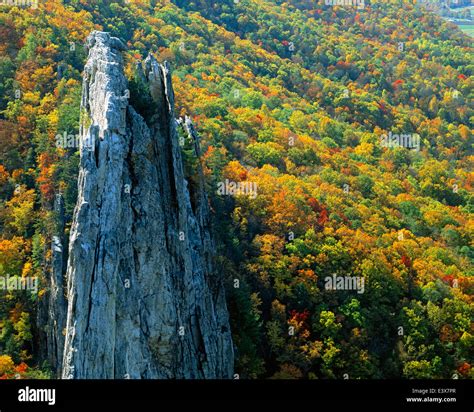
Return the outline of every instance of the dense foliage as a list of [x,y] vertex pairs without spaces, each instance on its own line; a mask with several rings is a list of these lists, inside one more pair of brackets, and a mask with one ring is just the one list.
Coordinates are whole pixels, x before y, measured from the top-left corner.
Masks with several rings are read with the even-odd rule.
[[[0,12],[0,276],[41,278],[39,294],[16,291],[0,292],[0,376],[10,377],[17,373],[41,377],[47,374],[47,365],[38,365],[35,312],[44,292],[51,258],[50,245],[55,226],[54,195],[60,191],[65,197],[67,220],[71,219],[76,197],[77,147],[57,148],[56,135],[76,136],[80,119],[81,72],[87,55],[82,43],[92,29],[100,29],[126,40],[127,75],[132,79],[136,60],[150,52],[172,64],[178,116],[191,115],[202,138],[203,159],[219,245],[218,268],[225,276],[237,359],[236,372],[243,378],[473,378],[473,306],[472,190],[473,56],[468,37],[452,25],[406,0],[367,1],[364,8],[324,5],[324,1],[295,0],[281,1],[252,0],[190,1],[143,0],[113,1],[67,0],[42,2],[37,9],[2,6]],[[325,289],[325,278],[332,275],[364,278],[364,291]],[[383,147],[381,137],[389,133],[420,136],[419,151],[404,147]],[[257,196],[218,194],[218,184],[227,180],[255,185]]]

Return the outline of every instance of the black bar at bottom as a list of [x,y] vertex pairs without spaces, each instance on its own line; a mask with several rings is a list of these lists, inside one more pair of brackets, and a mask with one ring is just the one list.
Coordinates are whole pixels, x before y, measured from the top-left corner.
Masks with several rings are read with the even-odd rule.
[[[184,401],[246,401],[285,402],[313,401],[320,405],[357,405],[369,407],[372,405],[393,407],[397,410],[419,410],[474,411],[472,380],[291,380],[234,380],[224,381],[180,380],[5,380],[0,382],[0,412],[10,412],[34,409],[49,410],[74,410],[78,408],[90,408],[98,405],[137,407],[156,404],[165,401],[178,404]],[[42,396],[46,397],[46,393],[32,395],[32,389],[55,389],[54,404],[50,405],[43,399],[37,400]],[[20,389],[24,399],[27,393],[30,400],[19,400]]]

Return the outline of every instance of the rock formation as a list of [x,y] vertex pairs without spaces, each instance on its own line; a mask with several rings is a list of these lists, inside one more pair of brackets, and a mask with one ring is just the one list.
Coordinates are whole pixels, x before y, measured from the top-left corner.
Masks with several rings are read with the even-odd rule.
[[43,297],[39,300],[37,318],[37,326],[39,345],[39,351],[38,356],[41,362],[47,361],[57,377],[60,377],[64,347],[64,330],[66,323],[66,316],[67,304],[65,294],[65,287],[64,276],[66,268],[67,256],[67,241],[65,233],[65,225],[66,221],[64,200],[62,194],[56,194],[54,201],[55,229],[51,244],[51,259],[48,279],[49,283],[49,287]]
[[[140,94],[128,91],[121,53],[125,48],[121,41],[103,32],[92,32],[87,41],[89,56],[85,67],[81,108],[81,153],[78,187],[78,198],[71,227],[67,271],[67,288],[68,310],[62,376],[66,378],[231,378],[233,371],[233,349],[222,280],[213,268],[213,244],[210,232],[210,214],[201,171],[198,166],[194,185],[187,182],[177,132],[181,126],[194,142],[195,154],[199,156],[199,145],[196,134],[189,119],[179,125],[174,116],[174,99],[169,66],[159,64],[151,55],[138,67]],[[145,104],[133,108],[129,101],[130,97]]]

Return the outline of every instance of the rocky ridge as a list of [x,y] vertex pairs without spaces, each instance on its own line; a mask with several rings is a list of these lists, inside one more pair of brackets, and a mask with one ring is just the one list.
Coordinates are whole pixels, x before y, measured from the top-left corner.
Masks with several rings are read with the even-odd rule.
[[213,243],[210,231],[210,213],[200,166],[196,170],[197,183],[190,185],[185,177],[178,133],[180,126],[193,142],[195,155],[199,156],[198,137],[189,118],[176,122],[174,114],[174,98],[169,65],[159,64],[151,54],[138,68],[141,96],[131,96],[146,103],[146,110],[141,113],[130,104],[130,93],[121,52],[126,49],[121,41],[104,32],[93,32],[87,40],[89,55],[84,74],[80,130],[81,140],[78,197],[70,233],[67,269],[67,319],[62,378],[231,378],[233,371],[233,348],[222,280],[213,267]]

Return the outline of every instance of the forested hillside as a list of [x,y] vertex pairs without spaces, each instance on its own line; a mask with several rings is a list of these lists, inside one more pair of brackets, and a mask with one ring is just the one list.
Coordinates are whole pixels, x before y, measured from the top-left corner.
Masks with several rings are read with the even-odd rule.
[[[87,54],[83,42],[93,29],[106,31],[124,41],[126,68],[134,106],[146,110],[146,102],[140,101],[136,65],[151,50],[159,62],[167,60],[172,68],[177,116],[190,116],[199,134],[216,239],[219,271],[224,275],[235,351],[235,372],[238,378],[473,378],[473,194],[473,41],[456,27],[408,0],[366,0],[363,7],[326,5],[326,1],[288,0],[161,1],[157,0],[47,0],[34,7],[0,6],[0,278],[39,278],[38,292],[0,290],[0,377],[52,377],[39,346],[43,325],[37,321],[39,301],[48,293],[52,238],[56,229],[55,194],[62,193],[68,230],[77,196],[78,138],[80,119],[81,76]],[[342,277],[358,279],[358,289],[328,287],[328,280]],[[195,170],[189,144],[183,136],[183,152],[188,176]]]

